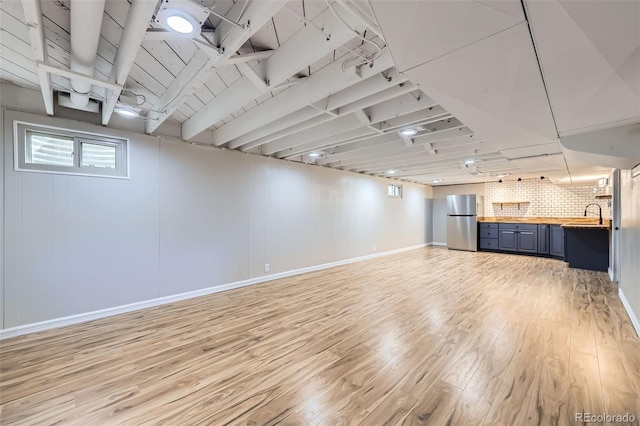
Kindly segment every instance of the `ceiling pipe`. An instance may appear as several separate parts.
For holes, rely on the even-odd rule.
[[[102,21],[105,5],[105,0],[71,0],[71,29],[70,33],[71,45],[71,70],[92,77],[94,74],[98,45],[101,29]],[[89,102],[89,95],[92,86],[88,81],[71,78],[71,85],[72,91],[70,95],[71,102],[80,107],[86,107]]]

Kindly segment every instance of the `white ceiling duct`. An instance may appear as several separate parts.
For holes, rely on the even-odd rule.
[[[71,43],[71,70],[83,74],[90,76],[94,76],[95,64],[105,4],[105,0],[71,0],[71,29],[70,33]],[[71,78],[71,83],[72,90],[71,97],[71,102],[79,107],[86,107],[89,102],[89,94],[91,90],[91,84],[85,81]]]

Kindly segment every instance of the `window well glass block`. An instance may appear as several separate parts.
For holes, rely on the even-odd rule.
[[[27,136],[26,141],[27,145],[25,162],[33,164],[39,164],[59,166],[74,167],[74,141],[73,137],[66,137],[57,135],[31,132],[27,132]]]
[[[97,144],[82,142],[81,147],[82,152],[81,159],[81,167],[87,167],[112,168],[116,168],[116,146]]]

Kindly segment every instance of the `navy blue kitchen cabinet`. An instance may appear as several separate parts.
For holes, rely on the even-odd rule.
[[[564,228],[559,225],[551,225],[550,230],[549,241],[550,255],[557,258],[564,259],[565,254],[564,243]]]
[[[505,251],[525,253],[533,254],[537,254],[537,248],[538,244],[537,237],[537,225],[533,224],[500,223],[498,228],[499,230],[499,250]]]
[[[538,224],[538,254],[550,254],[549,239],[550,225],[544,224]]]

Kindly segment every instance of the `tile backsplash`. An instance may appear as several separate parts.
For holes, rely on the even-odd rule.
[[[520,182],[515,181],[495,182],[487,182],[485,189],[485,216],[530,217],[579,217],[584,215],[585,206],[590,203],[597,202],[602,208],[602,214],[604,218],[611,218],[611,211],[607,204],[607,200],[595,200],[595,195],[604,193],[604,188],[598,188],[592,185],[574,186],[558,186],[545,179],[527,179]],[[598,209],[593,205],[588,211],[596,215],[590,217],[597,217]],[[529,202],[518,205],[498,204],[502,202]]]

